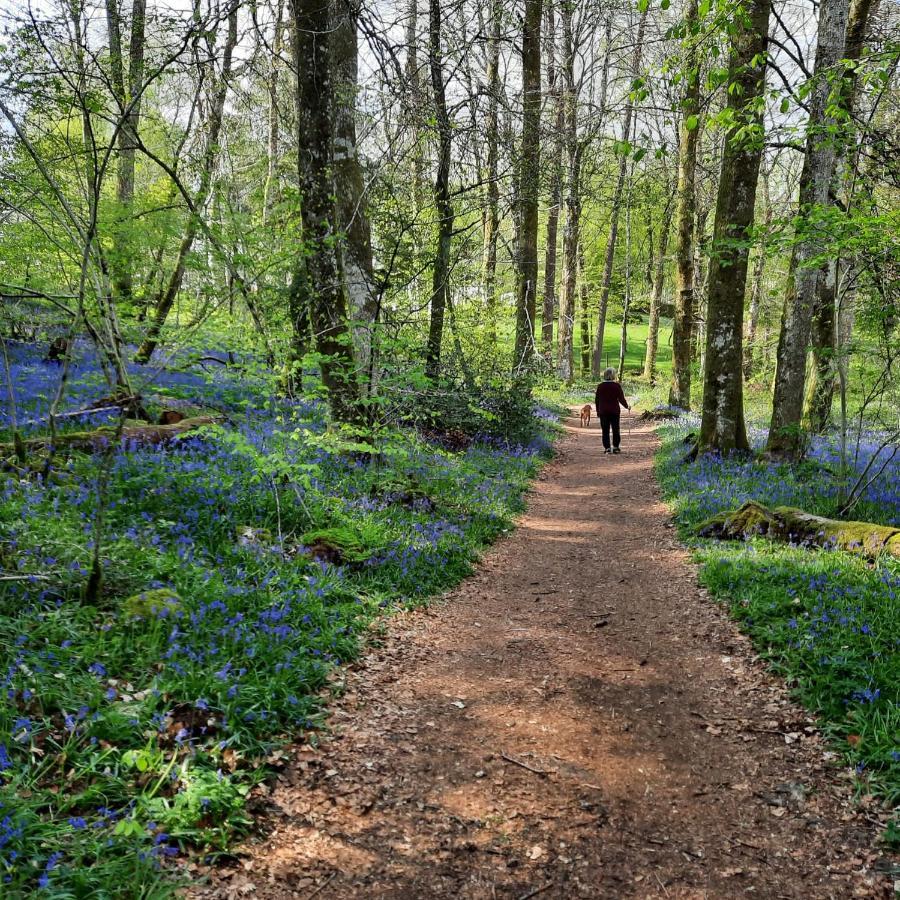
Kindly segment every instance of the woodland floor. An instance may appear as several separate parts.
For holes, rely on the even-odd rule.
[[[782,682],[768,673],[725,612],[697,586],[696,569],[677,539],[652,474],[657,438],[650,427],[624,429],[622,456],[603,456],[596,420],[587,432],[570,419],[556,459],[545,467],[515,532],[492,548],[472,575],[440,603],[391,619],[381,642],[357,665],[339,673],[345,688],[318,749],[300,748],[265,793],[258,833],[193,898],[415,898],[818,898],[891,897],[893,881],[877,851],[877,828],[852,808],[850,780],[836,765],[807,713],[789,700]]]

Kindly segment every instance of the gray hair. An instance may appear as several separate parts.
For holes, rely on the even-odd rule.
[[[604,381],[614,381],[616,376],[615,369],[609,367],[604,370],[603,377]]]

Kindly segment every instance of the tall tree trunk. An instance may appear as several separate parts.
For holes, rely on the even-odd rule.
[[[187,260],[198,232],[201,228],[200,218],[209,198],[213,182],[213,175],[219,151],[219,141],[222,125],[226,97],[231,73],[233,52],[237,41],[237,5],[229,13],[227,35],[223,51],[222,71],[218,83],[214,87],[210,106],[206,140],[201,165],[199,185],[193,200],[193,210],[189,216],[187,225],[176,255],[175,266],[163,291],[156,300],[154,312],[146,334],[136,353],[135,360],[140,363],[148,362],[156,348],[164,325],[179,293],[184,276]]]
[[[619,380],[624,378],[624,368],[627,350],[628,318],[632,295],[632,271],[631,236],[633,181],[633,164],[629,168],[629,188],[626,203],[625,244],[625,288],[623,306],[619,356],[617,371]]]
[[[267,159],[267,170],[263,193],[262,214],[263,225],[267,224],[274,204],[278,198],[278,171],[280,118],[278,100],[280,82],[281,54],[283,47],[283,0],[277,0],[272,50],[269,59],[269,69],[267,83],[268,100]]]
[[[135,256],[129,231],[135,181],[135,157],[138,141],[142,89],[143,91],[146,0],[133,0],[127,74],[121,46],[121,24],[118,5],[119,0],[106,0],[106,11],[110,56],[111,83],[122,119],[117,136],[118,149],[116,198],[117,202],[116,225],[113,231],[113,246],[110,260],[114,295],[127,302],[132,300]]]
[[[557,304],[556,288],[558,227],[562,193],[562,160],[563,148],[562,137],[565,115],[565,101],[560,87],[561,75],[556,68],[556,33],[555,12],[552,1],[547,6],[548,91],[552,101],[553,117],[552,133],[549,137],[551,148],[549,164],[550,168],[550,192],[546,236],[544,280],[542,314],[542,350],[548,362],[552,362],[553,344],[553,327]]]
[[[496,342],[497,310],[497,289],[496,280],[497,246],[499,226],[499,193],[498,172],[499,150],[499,105],[501,88],[499,71],[501,30],[502,0],[490,0],[490,27],[487,54],[487,65],[486,74],[488,101],[487,121],[485,125],[487,149],[486,172],[486,203],[483,225],[484,234],[482,277],[487,309],[489,335],[492,341]]]
[[[830,419],[835,385],[835,358],[840,344],[836,316],[837,289],[840,267],[837,259],[828,260],[826,270],[817,282],[816,296],[813,309],[812,346],[813,352],[813,366],[807,412],[810,429],[815,433],[823,431]],[[844,58],[851,61],[859,60],[864,50],[869,24],[879,4],[879,0],[853,0],[850,7]],[[837,145],[829,202],[835,205],[841,195],[844,164],[848,149],[855,139],[855,128],[850,128]],[[853,122],[858,92],[858,77],[855,69],[847,69],[844,74],[838,101],[846,112],[848,124]]]
[[[567,163],[566,172],[565,221],[563,235],[563,256],[562,291],[559,314],[557,371],[560,378],[570,384],[574,379],[574,355],[573,351],[581,207],[580,182],[582,148],[577,134],[577,102],[574,71],[574,38],[572,28],[572,9],[570,3],[564,2],[561,6],[562,46],[561,73],[562,85],[561,108],[563,112],[564,143]]]
[[[541,53],[540,40],[542,9],[542,0],[525,0],[525,12],[522,31],[523,124],[518,184],[519,219],[516,276],[516,324],[513,369],[517,370],[527,363],[534,350],[538,264],[538,251],[537,246],[540,161]]]
[[[695,182],[699,128],[700,74],[698,52],[695,39],[689,35],[690,42],[685,65],[685,86],[680,127],[676,219],[676,269],[675,304],[672,339],[673,353],[672,377],[669,394],[669,404],[682,409],[691,409],[691,391],[692,336],[694,317],[694,228],[696,209],[696,187]],[[688,0],[685,22],[689,30],[698,21],[698,0]]]
[[[336,118],[330,38],[334,23],[330,14],[330,0],[292,0],[294,55],[297,77],[298,170],[305,259],[298,261],[296,281],[301,292],[297,309],[304,312],[305,320],[294,321],[295,335],[304,336],[311,329],[317,353],[321,355],[321,372],[333,418],[352,423],[361,418],[355,368],[348,325],[340,242],[334,224],[337,218],[333,152]]]
[[[743,368],[745,380],[749,382],[754,372],[754,355],[764,290],[764,278],[766,255],[765,246],[761,244],[758,248],[754,261],[751,279],[750,305],[748,326],[744,349],[744,364]],[[762,188],[762,197],[764,205],[763,220],[766,234],[771,224],[772,211],[769,193],[769,176],[764,167],[761,172]]]
[[[342,262],[350,315],[354,354],[360,371],[369,373],[376,308],[370,222],[367,215],[364,177],[357,150],[356,115],[356,100],[358,85],[358,53],[356,21],[349,0],[334,0],[330,53],[332,62],[334,97],[333,116],[334,122],[333,165],[337,204],[337,220],[343,234],[342,247]]]
[[[429,330],[426,354],[426,374],[433,379],[439,374],[444,322],[449,286],[450,258],[454,213],[450,197],[449,183],[451,159],[451,124],[447,108],[442,60],[441,31],[441,20],[442,14],[440,0],[430,0],[429,33],[429,60],[434,106],[438,135],[438,164],[434,187],[434,199],[438,217],[438,235],[433,270]]]
[[[667,176],[667,199],[660,225],[659,242],[654,273],[649,317],[648,334],[644,365],[644,376],[652,385],[655,381],[660,317],[660,311],[665,279],[665,265],[669,236],[669,218],[673,197],[671,193],[670,181]]]
[[[807,358],[817,284],[822,268],[813,262],[821,252],[821,246],[815,235],[815,217],[828,201],[835,156],[834,138],[829,132],[836,122],[827,109],[831,90],[830,78],[845,50],[849,0],[824,0],[820,5],[818,33],[804,160],[800,180],[797,226],[788,279],[788,295],[785,303],[777,354],[772,416],[767,443],[767,452],[782,457],[796,457],[803,449],[803,437],[801,429]]]
[[[597,329],[594,339],[594,350],[592,362],[592,374],[595,379],[599,379],[603,368],[602,361],[606,319],[614,265],[621,202],[629,161],[631,154],[624,151],[621,155],[618,176],[610,213],[610,229],[607,242],[601,285]],[[632,58],[632,79],[636,79],[640,72],[643,46],[643,40],[649,6],[645,5],[640,16]],[[623,140],[626,144],[630,141],[634,114],[634,105],[630,97],[626,104],[623,128]]]
[[[586,377],[590,374],[591,356],[590,316],[589,299],[590,295],[583,242],[579,239],[578,256],[580,307],[580,368],[582,376]]]
[[[725,138],[717,197],[713,242],[709,274],[703,405],[698,452],[717,451],[726,454],[735,450],[749,450],[743,408],[742,350],[744,301],[748,261],[749,232],[753,225],[757,184],[763,145],[761,115],[758,102],[765,90],[765,65],[771,0],[750,0],[745,19],[734,23],[730,50],[727,106],[733,123]]]

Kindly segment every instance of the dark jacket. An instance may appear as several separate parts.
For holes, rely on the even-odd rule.
[[[595,404],[598,417],[602,415],[619,415],[619,404],[629,410],[628,405],[620,384],[615,381],[604,381],[599,384],[596,391]]]

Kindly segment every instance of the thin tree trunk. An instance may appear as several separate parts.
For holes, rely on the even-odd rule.
[[[294,30],[294,58],[297,74],[297,109],[298,169],[305,258],[297,263],[298,285],[303,291],[298,308],[307,310],[307,322],[295,322],[296,333],[302,336],[306,327],[311,327],[316,349],[321,356],[321,373],[333,417],[339,421],[354,422],[360,419],[359,397],[348,324],[340,245],[334,224],[337,218],[332,144],[335,132],[335,102],[330,42],[332,26],[329,0],[293,0]]]
[[[434,199],[438,217],[438,235],[433,270],[428,341],[426,353],[426,374],[433,379],[439,375],[445,313],[449,288],[450,255],[454,216],[449,187],[451,156],[451,125],[446,102],[441,40],[441,21],[442,13],[440,0],[430,0],[429,33],[429,60],[435,115],[438,134],[438,164],[434,188]]]
[[[846,41],[849,0],[823,0],[820,5],[818,35],[803,168],[801,173],[798,209],[799,230],[791,257],[788,287],[777,353],[772,415],[767,444],[768,453],[792,459],[802,452],[804,442],[801,427],[806,371],[806,361],[810,338],[813,309],[822,267],[813,262],[822,250],[814,232],[813,217],[827,204],[835,157],[835,142],[829,131],[836,123],[827,108],[831,91],[830,76],[843,55]]]
[[[700,75],[698,53],[695,41],[691,37],[686,62],[686,86],[682,104],[682,118],[680,124],[679,159],[676,216],[676,269],[675,304],[672,339],[673,353],[672,377],[669,394],[669,404],[684,409],[691,409],[691,391],[692,335],[694,324],[694,234],[696,207],[696,187],[695,182],[699,128]],[[689,29],[696,23],[698,14],[698,0],[688,0],[685,21]]]
[[[749,382],[754,372],[754,357],[764,289],[764,277],[766,256],[765,245],[758,246],[752,269],[749,318],[744,350],[744,379]],[[769,174],[763,169],[761,173],[764,208],[763,220],[766,234],[771,223],[772,213],[769,191]]]
[[[272,208],[279,196],[278,182],[279,135],[280,119],[278,101],[278,96],[280,81],[280,57],[283,47],[283,0],[277,0],[272,51],[269,60],[269,70],[267,82],[268,101],[267,170],[263,193],[262,220],[264,227],[268,222]]]
[[[591,342],[590,327],[589,290],[583,242],[579,240],[578,254],[580,306],[580,337],[581,343],[580,354],[581,373],[585,378],[590,374],[591,356]]]
[[[812,339],[813,365],[807,412],[810,430],[817,434],[826,428],[831,415],[835,385],[835,357],[840,343],[835,321],[837,297],[836,292],[840,269],[839,260],[833,259],[828,261],[825,271],[818,281],[813,311]],[[861,57],[866,41],[869,24],[879,5],[879,0],[853,0],[849,13],[844,59],[855,61]],[[842,192],[843,172],[847,153],[855,138],[855,129],[851,128],[837,144],[829,201],[835,205]],[[838,102],[845,109],[848,122],[853,123],[858,93],[858,77],[855,69],[847,69],[841,87]]]
[[[581,206],[580,185],[581,155],[582,151],[577,132],[577,99],[575,93],[574,68],[574,43],[572,29],[572,10],[569,2],[561,5],[562,44],[562,70],[560,74],[563,86],[560,106],[564,115],[564,140],[567,163],[565,204],[566,212],[563,236],[563,255],[562,292],[559,312],[557,373],[564,382],[571,383],[574,379],[574,355],[573,348]]]
[[[343,233],[342,258],[353,340],[353,348],[359,371],[368,372],[376,311],[376,302],[370,225],[366,209],[364,177],[357,150],[356,117],[356,98],[358,86],[358,53],[356,21],[348,0],[335,0],[330,49],[335,99],[333,110],[334,125],[333,164],[336,192],[338,223]]]
[[[562,192],[562,162],[563,146],[561,137],[564,129],[565,104],[560,86],[561,75],[556,69],[556,28],[554,8],[551,1],[547,7],[548,91],[552,101],[553,117],[552,133],[549,137],[551,146],[550,161],[550,192],[546,236],[544,280],[542,315],[542,349],[548,362],[552,362],[553,344],[553,327],[557,304],[556,288],[558,227]]]
[[[486,176],[486,206],[484,216],[483,272],[482,277],[487,309],[487,318],[490,340],[496,342],[497,310],[497,289],[496,280],[497,246],[499,223],[499,194],[498,171],[499,149],[499,104],[501,87],[499,73],[502,5],[501,0],[492,0],[490,7],[490,30],[488,43],[486,76],[488,101],[487,121],[485,126],[487,147]]]
[[[608,305],[613,273],[621,202],[629,161],[631,154],[624,151],[621,155],[618,176],[610,213],[610,228],[606,249],[603,274],[601,282],[597,329],[594,339],[594,350],[592,364],[592,375],[598,380],[602,370],[603,347]],[[632,78],[636,79],[640,72],[646,21],[649,5],[646,5],[640,15],[632,58]],[[623,141],[627,144],[631,138],[634,105],[630,97],[625,108],[625,115],[623,127]]]
[[[752,0],[746,9],[746,19],[736,22],[731,39],[727,104],[733,123],[726,136],[717,197],[713,244],[709,275],[703,405],[698,452],[717,451],[726,454],[735,450],[749,450],[743,408],[742,350],[744,301],[748,261],[749,231],[753,225],[757,183],[763,146],[761,113],[757,102],[765,91],[765,65],[771,0]]]
[[[660,225],[659,242],[653,281],[648,330],[648,335],[644,365],[644,376],[652,385],[655,381],[660,317],[660,311],[665,279],[665,265],[669,236],[669,218],[673,197],[670,191],[670,182],[667,177],[667,199]]]
[[[135,157],[139,132],[141,97],[143,85],[146,7],[146,0],[133,0],[128,59],[127,82],[121,43],[121,25],[118,4],[119,0],[105,0],[110,57],[111,84],[123,119],[117,134],[118,157],[116,198],[117,202],[116,223],[112,236],[113,246],[110,260],[114,295],[127,302],[132,299],[135,258],[134,249],[128,231],[134,195],[135,175]]]
[[[222,70],[219,81],[214,90],[209,114],[208,131],[201,166],[200,179],[193,203],[193,212],[189,215],[188,222],[177,253],[175,265],[164,290],[157,299],[153,316],[145,336],[135,356],[136,362],[147,363],[158,345],[163,327],[181,288],[188,257],[201,224],[199,219],[208,200],[213,182],[213,173],[219,151],[219,139],[222,126],[225,102],[231,72],[233,51],[237,42],[237,7],[233,6],[228,19],[228,30],[223,52]]]
[[[526,364],[534,349],[538,263],[538,251],[537,247],[540,162],[541,53],[540,40],[542,9],[542,0],[525,0],[525,12],[522,30],[523,123],[518,186],[519,219],[517,250],[516,326],[513,367],[514,371]]]
[[[618,377],[621,382],[624,376],[624,368],[627,351],[628,317],[632,295],[632,273],[631,236],[633,177],[633,164],[629,169],[629,188],[626,203],[625,244],[625,289],[623,307],[618,366]]]

